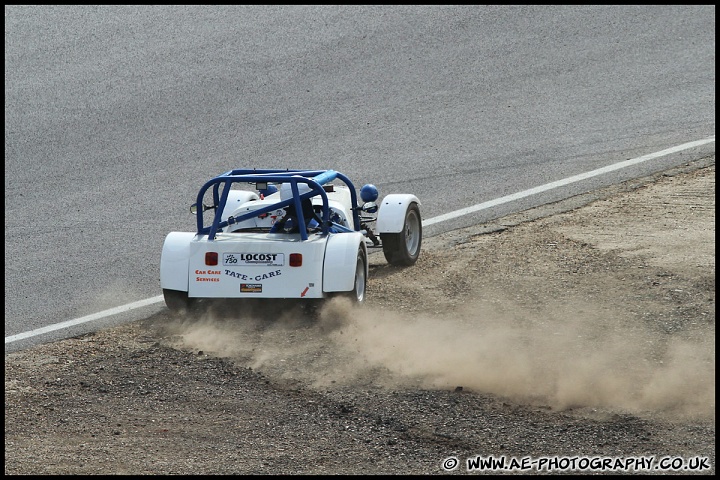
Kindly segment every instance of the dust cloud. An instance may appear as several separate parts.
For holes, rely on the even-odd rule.
[[[178,347],[217,356],[228,357],[269,377],[304,382],[317,388],[362,384],[394,388],[453,389],[457,388],[505,397],[515,402],[547,406],[560,410],[584,407],[599,407],[634,412],[663,412],[674,415],[714,418],[715,382],[714,325],[703,335],[681,340],[602,309],[593,315],[588,305],[555,307],[553,312],[525,311],[508,304],[502,309],[476,302],[439,316],[397,312],[375,307],[355,307],[339,298],[327,303],[311,320],[298,307],[275,311],[249,311],[241,315],[231,308],[210,311],[199,318],[187,319],[174,325]]]

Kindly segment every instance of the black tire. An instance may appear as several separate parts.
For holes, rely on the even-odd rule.
[[[367,276],[367,257],[366,252],[361,246],[358,250],[354,284],[353,290],[348,292],[344,292],[340,295],[349,299],[356,304],[363,304],[366,296]]]
[[[402,231],[398,233],[382,233],[381,237],[383,252],[386,259],[390,264],[398,266],[410,266],[416,263],[419,256],[422,242],[422,225],[419,207],[416,202],[412,202],[407,208]]]
[[[168,308],[173,312],[187,312],[195,305],[195,299],[188,297],[188,292],[167,289],[163,289],[164,300]]]

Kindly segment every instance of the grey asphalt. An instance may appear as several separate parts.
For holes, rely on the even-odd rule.
[[[5,335],[12,335],[159,295],[159,258],[164,237],[169,231],[195,229],[188,207],[206,179],[233,168],[331,168],[347,174],[357,184],[374,183],[382,193],[413,193],[421,199],[424,219],[715,134],[715,6],[679,6],[251,6],[33,6],[5,5]],[[425,235],[476,223],[681,164],[715,152],[714,143],[432,226]],[[100,326],[95,324],[42,336],[32,341],[46,341]],[[145,313],[140,310],[111,323]]]

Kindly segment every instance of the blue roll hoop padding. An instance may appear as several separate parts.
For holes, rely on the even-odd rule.
[[[337,178],[337,172],[333,170],[328,170],[314,177],[313,176],[313,180],[321,186],[332,181]]]

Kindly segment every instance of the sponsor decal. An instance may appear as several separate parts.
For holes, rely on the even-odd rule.
[[[268,272],[261,274],[253,275],[249,275],[227,269],[225,269],[225,275],[232,277],[237,278],[243,281],[258,281],[267,280],[276,277],[280,276],[283,272],[280,270],[276,270]]]
[[[258,284],[242,283],[240,285],[240,292],[245,293],[261,293],[262,291],[262,284]]]
[[[223,253],[223,266],[284,266],[284,254],[280,253]]]
[[[206,270],[208,271],[196,269],[195,272],[196,275],[220,275],[222,272],[218,270]],[[211,277],[203,277],[197,276],[195,280],[197,282],[219,282],[220,280],[219,278]]]

